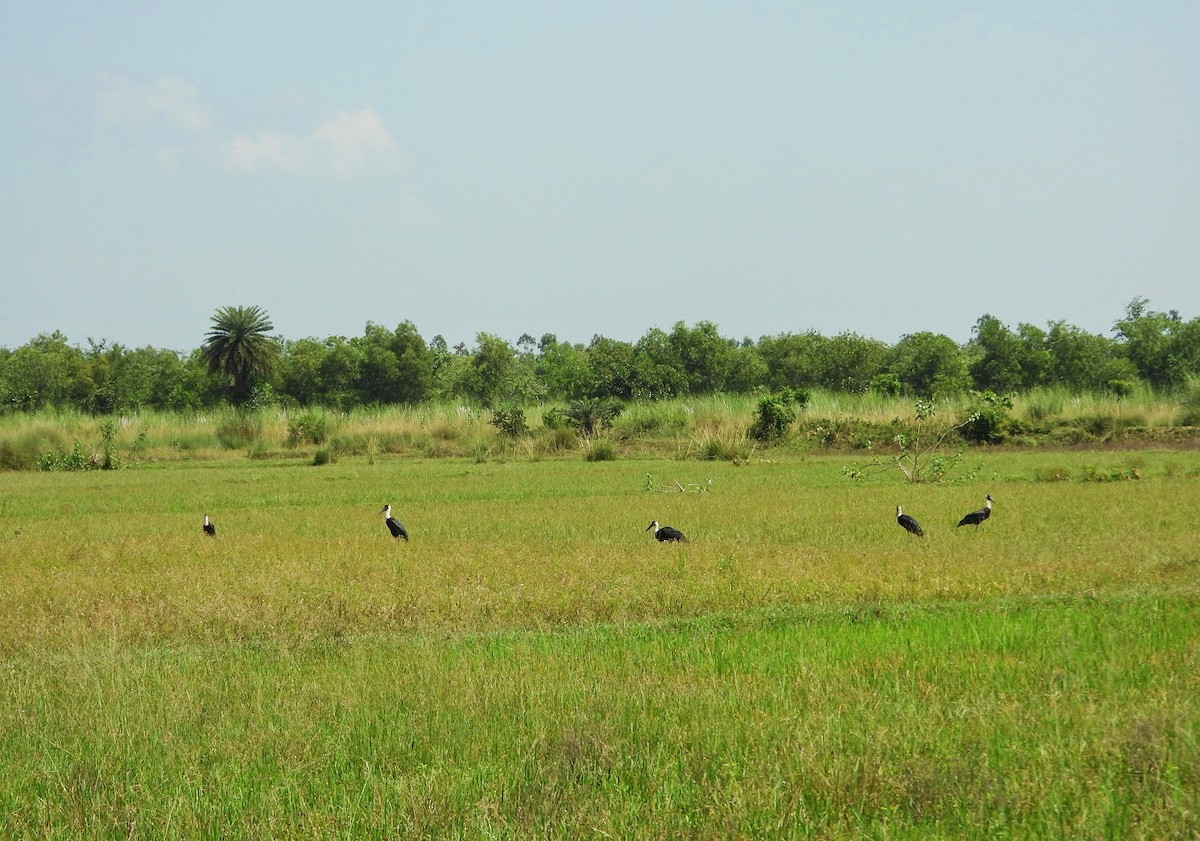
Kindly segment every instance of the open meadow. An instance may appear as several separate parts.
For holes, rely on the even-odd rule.
[[[313,467],[311,457],[248,459],[243,455],[144,463],[132,470],[0,473],[0,836],[19,838],[986,838],[1197,838],[1200,821],[1200,451],[1147,449],[1135,451],[970,451],[970,479],[912,486],[889,474],[854,483],[843,474],[850,456],[783,454],[728,462],[646,456],[590,462],[579,456],[429,458],[371,453]],[[645,529],[652,518],[683,529],[691,542],[659,545]],[[990,493],[994,515],[979,528],[954,526]],[[389,502],[413,539],[393,541],[378,511]],[[908,535],[894,520],[898,503],[925,526],[924,540]],[[216,523],[215,539],[200,532],[203,513]]]

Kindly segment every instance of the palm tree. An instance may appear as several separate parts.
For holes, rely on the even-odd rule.
[[[213,327],[206,336],[201,353],[211,372],[231,377],[230,399],[236,405],[244,404],[252,395],[252,382],[256,377],[270,374],[279,356],[279,347],[276,341],[267,334],[274,327],[265,311],[257,306],[244,307],[226,307],[218,309],[211,319]]]

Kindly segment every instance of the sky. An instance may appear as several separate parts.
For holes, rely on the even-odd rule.
[[[522,334],[585,343],[596,334],[633,342],[652,329],[709,321],[734,339],[803,332],[851,332],[889,342],[926,329],[966,342],[981,315],[1044,327],[1058,320],[1107,336],[1135,297],[1192,319],[1200,305],[1200,2],[857,2],[393,2],[0,2],[0,347],[14,348],[55,329],[85,348],[87,340],[188,351],[200,346],[218,307],[261,306],[285,339],[361,335],[367,324],[414,323],[422,336],[472,346],[481,331],[515,342]]]

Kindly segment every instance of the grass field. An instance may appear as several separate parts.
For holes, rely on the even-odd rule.
[[[242,455],[107,471],[0,474],[0,836],[25,838],[747,837],[888,838],[1195,838],[1200,831],[1200,549],[1193,513],[1200,494],[1200,451],[982,453],[969,483],[909,486],[888,475],[858,484],[843,477],[844,456],[715,461],[644,458],[437,459],[349,458],[315,468],[304,458],[251,461]],[[953,526],[989,492],[997,501],[994,516],[977,530]],[[689,544],[659,546],[644,529],[652,518],[685,530]],[[388,501],[414,537],[408,545],[391,540],[377,511]],[[919,541],[895,525],[895,504],[922,521],[927,537]],[[219,529],[213,540],[199,530],[206,511]]]

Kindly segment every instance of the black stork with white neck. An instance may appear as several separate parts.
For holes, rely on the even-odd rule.
[[[208,536],[215,537],[216,533],[215,525],[210,520],[208,514],[203,514],[203,532]]]
[[[896,517],[898,524],[910,533],[919,537],[923,537],[923,530],[919,523],[910,515],[903,513],[901,506],[896,505]]]
[[[982,522],[990,517],[993,504],[993,500],[990,494],[985,496],[985,503],[984,508],[971,512],[966,515],[959,521],[958,526],[971,525],[978,527]]]
[[[380,512],[385,516],[385,523],[393,538],[402,539],[408,542],[409,538],[408,533],[403,525],[392,516],[390,504],[386,504]]]
[[[656,521],[652,521],[645,531],[649,531],[653,529],[655,538],[660,542],[688,542],[687,537],[679,530],[670,526],[662,526]]]

